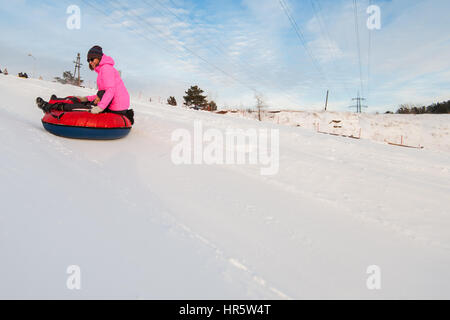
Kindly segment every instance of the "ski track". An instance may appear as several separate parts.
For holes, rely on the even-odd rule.
[[[443,183],[444,179],[440,184],[432,181],[437,170],[430,170],[419,177],[411,174],[416,173],[417,167],[407,164],[412,162],[410,158],[420,154],[421,150],[401,150],[396,151],[390,146],[380,146],[389,150],[396,156],[385,157],[382,159],[370,150],[364,154],[368,160],[362,163],[350,162],[351,155],[346,155],[347,159],[339,161],[339,165],[336,165],[335,159],[318,154],[311,153],[301,150],[302,160],[296,163],[297,164],[314,167],[314,159],[324,160],[330,163],[334,170],[328,170],[328,176],[332,176],[339,168],[343,164],[350,168],[348,172],[357,172],[360,170],[368,171],[375,177],[389,173],[387,179],[391,181],[402,181],[402,188],[420,185],[420,189],[427,189],[428,187],[439,188],[450,190],[448,183]],[[319,200],[342,209],[342,212],[365,223],[372,223],[380,225],[412,240],[419,241],[448,250],[450,246],[441,242],[431,240],[424,236],[420,236],[411,230],[397,223],[385,220],[381,217],[373,217],[358,213],[358,210],[354,210],[355,201],[350,201],[344,192],[344,199],[333,199],[322,192],[316,191],[312,192],[305,189],[301,189],[291,182],[278,180],[265,177],[258,177],[258,174],[245,168],[240,168],[232,165],[232,170],[248,177],[255,177],[262,181],[283,189],[288,192],[298,194]],[[447,176],[450,182],[450,176],[448,172],[449,165],[443,166],[437,169],[441,169],[439,173]],[[387,164],[388,168],[383,170],[379,167],[373,165],[375,160],[382,161]],[[191,119],[184,117],[170,118],[185,124],[193,121]],[[365,200],[361,198],[359,205],[364,208],[374,200],[371,199]],[[223,121],[216,121],[211,124],[209,120],[208,123],[210,127],[223,125]],[[330,137],[326,137],[331,140],[342,142],[342,138]],[[287,149],[283,146],[283,151],[286,153],[293,150],[287,146]],[[383,210],[392,210],[392,208],[384,207]],[[157,113],[153,111],[152,115],[158,117]],[[310,156],[311,160],[303,159]],[[427,168],[424,163],[422,169]],[[294,138],[299,136],[294,133]],[[347,145],[353,145],[350,141]],[[398,169],[402,171],[408,171],[400,173]],[[358,179],[363,180],[364,176]],[[382,178],[379,184],[383,183]],[[405,153],[410,155],[405,157]],[[447,157],[449,161],[450,164],[450,157]]]
[[[112,225],[100,214],[94,215],[95,225],[103,228],[106,235],[123,225],[123,233],[144,239],[139,248],[153,248],[151,236],[141,232],[147,227],[172,239],[166,246],[178,252],[180,241],[190,248],[185,257],[200,260],[189,267],[198,278],[205,270],[215,285],[209,292],[217,296],[272,299],[329,298],[448,298],[450,294],[450,255],[448,194],[450,190],[450,158],[447,153],[402,149],[370,142],[318,135],[302,129],[285,127],[246,119],[225,118],[208,113],[134,102],[137,123],[127,139],[111,142],[69,140],[49,135],[40,124],[40,114],[34,109],[34,95],[49,95],[57,91],[69,95],[74,87],[31,82],[30,93],[24,96],[9,92],[10,85],[0,78],[0,94],[10,96],[0,107],[0,116],[8,125],[0,127],[3,149],[8,165],[20,160],[20,150],[25,158],[54,160],[64,179],[76,179],[85,175],[94,190],[104,188],[114,196],[121,208],[129,208],[130,222],[116,212],[111,212]],[[195,120],[223,131],[229,128],[280,128],[280,173],[272,177],[263,177],[256,166],[176,166],[171,163],[171,134],[175,129],[184,128],[192,131]],[[144,282],[136,288],[129,286],[121,295],[118,288],[108,286],[86,293],[87,297],[124,296],[130,298],[148,298],[148,283]],[[375,292],[367,290],[365,268],[378,262],[385,271],[383,291]],[[23,175],[18,168],[1,166],[0,176],[9,179]],[[0,218],[4,240],[8,237],[8,214]],[[205,284],[194,292],[193,297],[205,298]],[[179,295],[160,289],[160,297],[179,297]],[[123,242],[118,252],[127,252],[131,243]],[[127,259],[146,265],[150,262],[134,258],[130,253]],[[184,298],[191,282],[177,277],[178,281],[185,281]],[[12,140],[24,144],[19,151],[15,150]],[[27,294],[21,293],[17,296],[42,296],[34,292]],[[43,296],[54,296],[58,290],[53,289]],[[137,284],[139,280],[128,274],[130,282]],[[11,101],[17,101],[21,108],[13,107]],[[79,96],[88,92],[77,88]],[[117,168],[127,168],[126,172],[116,172]],[[7,297],[8,293],[0,290],[0,296]],[[51,180],[57,181],[58,171]],[[34,191],[21,186],[28,193]],[[172,289],[176,284],[167,283]],[[154,253],[161,258],[164,254]],[[42,182],[44,188],[50,187]]]
[[[283,182],[271,181],[271,178],[264,178],[260,177],[253,171],[243,167],[227,167],[227,171],[231,168],[235,172],[248,177],[250,179],[257,179],[266,183],[268,183],[286,191],[298,194],[301,194],[317,201],[321,201],[336,208],[339,212],[347,215],[358,222],[371,227],[375,225],[380,227],[389,233],[400,235],[410,240],[418,241],[426,246],[434,246],[440,249],[448,250],[448,245],[428,239],[427,237],[421,237],[406,227],[395,223],[384,220],[379,217],[373,217],[355,212],[354,207],[354,202],[341,203],[343,201],[328,199],[316,193],[313,193],[298,189],[294,185],[284,184]],[[309,247],[313,245],[314,241],[307,237],[300,237],[302,240],[296,243],[304,247]],[[288,234],[296,234],[291,229]],[[362,206],[366,205],[363,201]],[[326,159],[326,157],[321,157],[322,159]],[[353,203],[353,211],[351,206]],[[274,223],[278,222],[276,219]],[[157,122],[154,119],[153,122]]]
[[[224,253],[210,242],[174,219],[169,213],[169,209],[165,207],[166,213],[160,212],[160,216],[150,217],[154,224],[167,226],[169,233],[173,233],[178,237],[195,239],[215,251],[216,259],[223,264],[229,264],[233,270],[224,271],[228,277],[240,279],[249,287],[248,282],[254,282],[256,286],[255,292],[247,292],[241,297],[266,298],[288,298],[275,288],[268,288],[265,281],[248,269],[243,270],[236,267],[235,259],[226,257]],[[79,142],[72,140],[66,140],[50,135],[39,125],[32,123],[33,127],[24,118],[6,110],[0,108],[0,114],[3,119],[7,119],[13,123],[14,131],[19,132],[23,130],[27,132],[28,143],[39,145],[44,145],[55,152],[47,151],[47,154],[51,154],[53,158],[59,154],[64,158],[68,158],[70,165],[65,165],[65,170],[73,170],[74,165],[83,171],[86,162],[90,162],[96,167],[103,168],[107,165],[105,161],[101,161],[94,159],[74,150],[73,143],[77,144]],[[128,197],[133,190],[128,186],[118,187],[114,191],[121,202],[126,204],[131,208],[141,206],[130,200]],[[102,178],[103,182],[108,185],[113,185],[115,179],[110,176],[105,172]],[[242,274],[236,276],[236,272]],[[239,282],[234,285],[240,286]],[[208,298],[204,295],[203,298]]]

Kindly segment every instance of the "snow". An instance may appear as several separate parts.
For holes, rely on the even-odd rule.
[[[415,147],[424,147],[431,150],[450,152],[450,114],[437,115],[433,114],[412,115],[386,114],[372,114],[364,113],[360,114],[348,112],[324,112],[302,111],[274,111],[262,110],[262,120],[274,123],[297,127],[301,127],[315,131],[330,133],[347,136],[352,136],[381,143],[385,143],[389,142],[397,144],[401,144],[402,140],[404,145]],[[257,119],[259,114],[255,111],[251,112],[244,110],[236,110],[226,114],[229,115],[253,119]]]
[[[133,101],[136,123],[130,135],[120,141],[85,141],[60,138],[46,133],[40,122],[43,113],[35,107],[35,97],[93,94],[92,90],[42,81],[1,75],[0,80],[0,195],[0,298],[45,298],[79,299],[86,298],[168,299],[381,299],[450,298],[450,214],[448,198],[450,187],[450,161],[448,129],[448,116],[390,118],[389,133],[404,131],[396,127],[404,120],[405,126],[421,125],[426,133],[431,128],[440,139],[415,141],[424,145],[425,149],[410,149],[393,146],[366,138],[359,140],[319,134],[310,128],[292,126]],[[172,159],[172,134],[181,128],[193,132],[199,120],[205,129],[216,129],[224,133],[230,128],[268,130],[279,130],[280,140],[279,172],[274,175],[261,175],[260,165],[175,165]],[[66,271],[71,264],[81,267],[81,290],[69,290],[65,284],[69,276]],[[367,269],[374,265],[379,266],[381,273],[381,290],[369,290]],[[381,121],[373,115],[362,117],[375,132],[383,132]],[[326,123],[335,114],[320,114]]]

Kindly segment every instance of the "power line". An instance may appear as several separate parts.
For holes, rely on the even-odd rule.
[[[166,47],[162,46],[159,42],[157,42],[153,39],[152,39],[141,33],[134,32],[137,31],[124,24],[120,27],[123,27],[128,30],[132,33],[136,34],[138,36],[142,37],[143,39],[153,43],[156,46],[164,50],[170,54],[175,56],[174,52]],[[110,14],[100,8],[93,5],[88,1],[84,0],[82,0],[85,4],[98,11],[111,21],[117,23],[117,20],[113,19],[110,15]],[[72,2],[68,1],[66,2],[70,3]]]
[[[145,26],[146,30],[152,29],[154,34],[167,41],[173,40],[177,42],[179,47],[182,47],[186,51],[217,71],[219,71],[229,78],[230,78],[241,85],[257,93],[258,91],[252,84],[245,83],[220,67],[204,58],[192,49],[183,44],[180,44],[178,39],[171,38],[161,33],[163,32],[158,28],[144,19],[140,16],[128,11],[127,14],[136,18],[134,22]],[[174,51],[168,49],[147,36],[129,27],[129,25],[122,25],[127,29],[137,35],[142,37],[146,40],[156,44],[174,56]],[[297,34],[303,36],[300,29],[291,15],[286,4],[281,0],[280,3],[288,17],[293,24]],[[104,14],[106,18],[110,18],[110,14],[101,9],[99,6],[95,6],[86,0],[82,0],[85,4]],[[323,73],[313,55],[310,51],[305,42],[304,45],[306,50],[322,75],[328,81],[327,77]],[[223,53],[221,49],[216,46],[217,49]],[[180,55],[175,55],[179,58],[180,58]],[[174,14],[178,17],[178,15]]]
[[[246,76],[249,76],[258,83],[259,82],[265,83],[271,87],[277,87],[291,102],[296,103],[294,98],[282,88],[275,84],[268,82],[265,77],[260,75],[253,71],[249,69],[248,65],[244,62],[238,57],[239,62],[233,60],[229,58],[228,54],[221,48],[213,43],[209,43],[206,47],[208,50],[212,52],[210,49],[212,46],[216,52],[226,58],[226,60],[230,62],[230,64],[237,68],[242,70],[242,69],[246,71]],[[159,0],[154,0],[162,7],[179,21],[185,23],[186,21],[173,12],[174,11]],[[224,49],[225,46],[220,39],[215,39]],[[143,0],[143,2],[155,9],[157,9],[147,1]],[[195,25],[199,25],[198,23],[194,22],[189,22]],[[158,10],[162,14],[167,17],[162,12]]]
[[[127,24],[124,24],[120,26],[126,29],[132,33],[155,45],[155,46],[160,48],[168,53],[168,54],[173,56],[178,59],[182,59],[183,58],[179,55],[178,55],[172,50],[151,38],[150,38],[145,34],[140,33],[126,25]],[[81,0],[86,4],[102,14],[111,21],[116,23],[118,21],[109,16],[111,15],[110,14],[100,8],[95,6],[90,3],[85,1],[86,0]],[[209,65],[207,67],[212,69]]]
[[[169,1],[174,7],[178,7],[177,6],[173,1],[174,0],[169,0]]]
[[[134,13],[130,13],[128,9],[130,9],[128,7],[124,6],[119,6],[123,8],[127,11],[127,15],[131,16],[135,19],[133,20],[140,22],[145,20],[143,17]],[[160,38],[165,38],[167,39],[169,37],[165,36],[161,37],[161,30],[150,23],[144,23],[145,28],[152,27],[152,29],[156,29]],[[253,86],[255,85],[244,84],[244,83],[233,76],[233,79],[245,86],[253,89],[254,90],[251,90],[257,94],[260,92]],[[287,94],[285,96],[295,104],[297,104],[297,102],[293,100],[291,95]],[[221,49],[217,47],[218,50],[228,59],[226,55]],[[187,50],[193,51],[193,50],[186,47],[186,46],[182,46]],[[150,5],[152,8],[158,10],[161,14],[161,12],[152,5]],[[170,40],[178,41],[178,39],[172,39]],[[149,5],[148,1],[145,3]],[[139,24],[143,25],[143,22]],[[179,20],[183,22],[185,21]],[[209,49],[209,45],[207,48]],[[279,90],[283,91],[282,89]],[[273,86],[272,83],[271,86]]]
[[[332,44],[333,44],[332,38],[328,29],[325,24],[321,13],[323,10],[319,0],[310,0],[311,6],[313,8],[313,12],[316,17],[317,21],[318,21],[321,32],[324,36],[324,38],[327,42],[328,48],[331,53],[332,57],[332,62],[335,69],[338,73],[341,73],[339,68],[336,63],[337,59],[337,56],[336,51]],[[347,94],[350,98],[351,94],[350,91],[345,81],[341,81]]]
[[[209,43],[205,48],[210,49],[212,46],[215,50],[215,51],[225,57],[233,66],[246,71],[246,76],[249,76],[258,83],[264,83],[271,88],[275,87],[281,91],[286,98],[295,104],[297,103],[296,99],[292,97],[292,95],[285,91],[285,89],[281,87],[276,83],[275,84],[268,81],[264,75],[258,74],[259,73],[250,69],[247,62],[242,61],[239,56],[233,57],[239,61],[232,60],[224,50],[226,47],[220,39],[216,38],[215,39],[222,48],[213,43]],[[181,22],[185,23],[186,21],[173,12],[173,10],[165,5],[159,0],[154,0],[162,7]],[[195,22],[190,22],[196,25],[200,25]],[[144,2],[148,4],[148,1],[143,0]]]
[[[212,63],[195,52],[194,51],[183,44],[179,43],[178,45],[195,57],[202,61],[206,64],[212,67],[222,73],[226,76],[245,87],[256,93],[258,92],[258,90],[249,85],[246,84],[241,81],[221,68]],[[160,30],[152,24],[148,22],[144,22],[147,28],[149,27],[154,30],[156,30],[156,34],[161,38],[165,38],[168,39],[168,37],[163,35],[162,34],[161,30]],[[107,13],[94,6],[89,2],[86,0],[82,0],[83,2],[92,7],[100,11],[106,15],[108,17]],[[131,14],[132,16],[140,18],[140,17],[132,13]],[[173,38],[169,40],[173,40],[177,41],[178,40]]]
[[[355,28],[357,47],[358,57],[359,67],[361,91],[362,94],[363,92],[363,81],[362,72],[361,53],[361,49],[359,32],[358,17],[358,11],[357,0],[353,0],[354,15],[355,21]]]
[[[140,22],[146,20],[139,16],[139,15],[132,13],[130,15],[129,10],[127,10],[127,15],[134,17],[136,21],[145,26],[145,28],[151,27],[152,29],[157,30],[157,35],[161,38],[169,38],[166,36],[161,36],[162,33],[161,30],[156,27],[152,24],[148,22],[146,23],[142,23]],[[222,69],[211,63],[209,63],[209,64],[214,66],[219,69],[234,80],[240,84],[246,87],[251,89],[255,94],[260,94],[260,91],[255,88],[254,85],[246,84],[241,81],[234,76],[226,72]],[[184,45],[179,45],[181,46],[186,50],[192,53],[193,51],[193,50]],[[297,104],[297,102],[293,100],[291,96],[287,93],[288,100],[290,100],[295,104]],[[130,9],[129,8],[125,6],[120,6],[127,9]],[[178,41],[178,39],[171,38],[173,39],[170,40]],[[154,5],[151,7],[155,9]],[[194,55],[198,56],[195,52]],[[203,57],[202,60],[204,61]]]
[[[279,0],[280,5],[291,24],[297,36],[305,50],[309,56],[315,67],[319,73],[325,80],[328,84],[328,79],[314,56],[310,50],[307,44],[304,36],[303,33],[297,23],[293,17],[290,13],[287,5],[284,0]]]
[[[368,65],[367,84],[367,97],[370,101],[370,86],[371,68],[371,56],[372,38],[372,31],[373,30],[369,29],[369,33],[368,40],[369,38],[368,49]],[[373,5],[372,4],[372,0],[369,0],[369,6]]]

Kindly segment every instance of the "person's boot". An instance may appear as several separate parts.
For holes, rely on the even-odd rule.
[[[44,101],[42,98],[38,97],[36,100],[36,103],[38,107],[39,108],[45,113],[49,113],[51,111],[52,105]]]

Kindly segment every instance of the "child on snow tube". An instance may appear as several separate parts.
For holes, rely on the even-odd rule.
[[[119,113],[118,114],[126,115],[132,121],[133,110],[128,110],[130,105],[130,97],[118,71],[114,67],[115,62],[112,58],[103,54],[103,49],[99,46],[95,46],[88,51],[87,59],[90,69],[98,73],[97,82],[99,91],[97,95],[82,97],[70,97],[73,103],[65,104],[53,104],[45,102],[42,98],[36,98],[36,104],[46,113],[54,109],[58,109],[64,111],[71,111],[75,109],[85,108],[95,115],[103,112]],[[57,100],[56,97],[52,95],[52,100]]]

